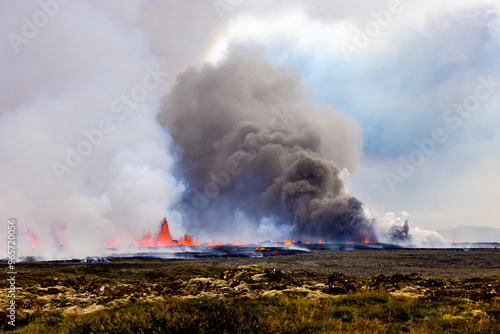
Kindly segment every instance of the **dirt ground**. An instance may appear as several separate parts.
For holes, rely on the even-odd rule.
[[[500,249],[473,249],[468,251],[456,250],[392,249],[390,250],[319,250],[296,255],[255,258],[209,258],[189,260],[166,260],[160,261],[148,260],[149,265],[172,268],[188,264],[232,268],[243,265],[255,264],[271,268],[275,268],[288,271],[293,270],[305,269],[326,274],[337,271],[349,275],[374,276],[382,274],[389,275],[397,273],[404,274],[417,273],[422,276],[448,276],[446,277],[485,275],[500,275]]]
[[[124,270],[149,270],[166,269],[173,270],[190,266],[233,268],[240,266],[253,264],[287,271],[302,270],[309,270],[324,274],[339,272],[349,275],[369,276],[416,273],[422,276],[448,278],[458,277],[500,275],[500,249],[443,250],[435,249],[394,249],[378,250],[369,249],[365,250],[315,250],[294,255],[259,257],[235,257],[213,258],[178,259],[132,258],[122,258],[112,259],[108,262],[95,264],[105,268]],[[23,273],[30,275],[45,276],[46,269],[61,269],[67,267],[74,267],[84,263],[74,261],[50,261],[46,262],[25,262],[17,264],[20,279],[23,279]]]
[[[252,300],[278,295],[301,295],[314,300],[356,292],[384,291],[397,296],[404,296],[426,301],[441,300],[445,298],[456,298],[478,302],[498,303],[500,296],[500,249],[448,250],[414,249],[373,250],[319,250],[284,256],[179,259],[123,258],[111,259],[107,262],[86,263],[77,261],[26,262],[17,264],[16,287],[16,304],[21,322],[28,324],[34,313],[51,311],[67,314],[85,314],[141,301],[163,301],[175,298],[213,298],[219,300],[241,298]],[[9,302],[7,280],[0,283],[0,314],[5,314]]]

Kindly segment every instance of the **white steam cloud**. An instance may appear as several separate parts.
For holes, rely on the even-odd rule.
[[[0,102],[0,149],[2,160],[0,167],[0,216],[6,218],[17,217],[18,230],[22,232],[29,228],[39,238],[35,255],[49,257],[56,256],[54,247],[63,242],[57,234],[66,233],[68,243],[64,255],[77,257],[90,255],[121,234],[128,236],[139,235],[147,230],[156,230],[161,218],[168,214],[168,209],[179,197],[183,187],[169,174],[174,162],[171,152],[171,138],[156,120],[168,75],[165,61],[151,54],[149,37],[135,22],[145,1],[133,1],[104,3],[95,1],[52,2],[53,17],[35,1],[25,2],[1,2],[0,31],[11,38],[1,40],[0,47],[2,51],[0,87],[3,93]],[[171,213],[171,227],[179,233],[183,232],[179,221]],[[47,13],[48,23],[42,25],[44,16],[39,13]]]
[[[432,231],[422,229],[408,221],[410,214],[404,211],[398,216],[391,212],[388,212],[381,217],[370,212],[367,208],[364,213],[375,220],[374,226],[378,240],[383,243],[397,243],[405,246],[428,247],[445,246],[446,241],[439,233]]]

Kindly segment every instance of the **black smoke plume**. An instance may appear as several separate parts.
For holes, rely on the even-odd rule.
[[[207,64],[200,68],[193,68],[179,75],[160,117],[160,121],[167,126],[179,151],[180,169],[177,173],[184,178],[188,190],[182,208],[188,229],[194,233],[241,235],[241,231],[258,231],[261,225],[271,223],[277,230],[304,241],[309,238],[333,241],[363,241],[369,238],[373,241],[372,222],[365,217],[361,202],[347,193],[338,166],[352,168],[359,157],[361,139],[358,127],[333,107],[318,107],[301,86],[297,75],[284,68],[276,68],[254,56],[233,52],[222,64],[214,65]]]
[[[407,241],[409,238],[409,227],[408,220],[405,220],[404,224],[400,224],[394,223],[391,227],[389,231],[388,235],[391,241],[394,242]]]

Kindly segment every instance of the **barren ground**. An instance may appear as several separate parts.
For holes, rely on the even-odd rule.
[[[227,307],[231,310],[242,303],[263,303],[270,298],[279,298],[270,313],[277,312],[270,319],[268,314],[257,320],[272,326],[272,320],[283,316],[279,308],[291,304],[296,312],[320,307],[313,317],[324,311],[319,301],[327,300],[334,311],[345,306],[346,310],[340,318],[325,316],[311,323],[311,334],[345,326],[365,326],[362,314],[367,311],[379,320],[382,332],[397,322],[397,329],[446,328],[483,328],[485,333],[494,333],[499,328],[500,282],[500,249],[475,249],[468,251],[401,249],[386,250],[362,250],[342,251],[320,250],[295,255],[255,258],[217,258],[181,259],[121,258],[102,263],[60,262],[43,262],[23,263],[17,264],[16,299],[18,330],[23,333],[52,331],[56,325],[57,332],[65,333],[77,328],[84,333],[93,324],[85,316],[92,315],[100,319],[99,326],[110,317],[104,314],[121,314],[126,319],[141,312],[149,312],[149,308],[131,311],[130,306],[151,303],[163,311],[169,307],[189,307],[188,315],[178,315],[183,318],[199,309],[199,305],[175,304],[183,300],[213,300],[218,305],[215,309]],[[5,279],[0,285],[0,313],[6,313],[8,288]],[[406,310],[401,319],[385,319],[375,313],[393,312],[393,307]],[[332,301],[337,297],[354,298],[356,307]],[[283,331],[302,331],[306,325],[298,321]],[[199,332],[202,325],[198,316],[190,325]],[[113,322],[109,330],[134,331],[128,327],[124,329]],[[243,322],[234,325],[240,328],[254,325]],[[429,316],[429,307],[434,307],[434,317]],[[278,332],[283,329],[279,321],[275,324]],[[457,301],[463,304],[459,307],[451,306]],[[451,318],[445,314],[459,312]],[[389,307],[389,311],[380,309],[380,307]],[[11,329],[4,324],[2,329]],[[373,301],[366,304],[366,298]]]

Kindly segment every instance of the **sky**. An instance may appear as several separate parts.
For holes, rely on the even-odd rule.
[[[350,170],[349,190],[376,213],[407,211],[418,225],[428,229],[443,229],[463,225],[500,227],[500,214],[496,200],[500,187],[500,179],[497,174],[500,169],[500,61],[500,34],[499,5],[492,1],[349,1],[313,1],[279,2],[241,1],[231,9],[226,31],[208,58],[215,62],[234,45],[250,45],[274,63],[290,65],[297,70],[316,101],[325,105],[333,104],[361,125],[363,132],[363,156],[356,168]],[[484,82],[491,82],[478,90],[489,97],[476,96],[476,90]]]
[[[175,176],[178,154],[169,133],[156,121],[180,73],[206,64],[219,65],[235,50],[247,50],[273,65],[294,72],[313,101],[324,107],[324,115],[313,113],[325,131],[335,118],[327,112],[342,112],[360,133],[356,161],[337,161],[350,193],[360,199],[374,216],[392,212],[427,230],[440,230],[465,225],[500,227],[500,215],[497,203],[500,186],[500,59],[500,3],[486,0],[401,1],[335,0],[105,0],[29,0],[20,2],[0,2],[0,120],[0,217],[15,217],[42,237],[54,238],[54,229],[68,228],[68,237],[75,239],[93,229],[92,245],[75,243],[75,253],[104,244],[119,231],[136,233],[139,229],[155,229],[160,218],[168,215],[173,235],[181,235],[187,231],[180,215],[170,207],[182,197],[187,185]],[[57,222],[49,228],[41,228],[46,221]]]

